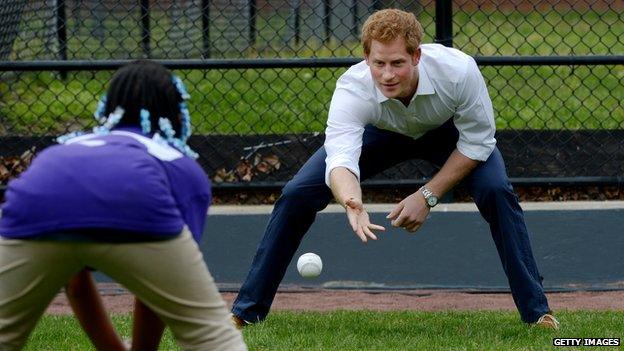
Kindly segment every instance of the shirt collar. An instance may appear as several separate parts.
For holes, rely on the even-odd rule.
[[[428,95],[435,94],[435,90],[433,85],[427,73],[421,60],[417,66],[419,74],[419,80],[417,90],[412,99],[413,100],[418,95]],[[389,100],[379,89],[374,82],[375,91],[377,98],[377,102],[382,103]]]
[[[142,129],[138,126],[134,126],[124,125],[122,126],[116,126],[111,129],[113,130],[117,130],[126,131],[138,134],[143,134]]]
[[[433,85],[428,75],[423,63],[422,64],[422,60],[418,65],[419,77],[419,81],[417,89],[415,96],[418,95],[428,95],[435,94],[435,90]]]

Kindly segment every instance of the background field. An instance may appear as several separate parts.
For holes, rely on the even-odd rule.
[[[184,79],[191,93],[190,109],[196,134],[254,134],[320,132],[324,130],[327,110],[337,77],[344,72],[344,68],[290,69],[186,71],[178,72]],[[624,127],[624,89],[618,89],[624,76],[624,67],[595,66],[583,67],[490,67],[482,67],[495,109],[497,129],[618,129]],[[55,73],[23,73],[10,89],[6,82],[0,82],[0,113],[6,116],[6,128],[17,134],[59,134],[68,129],[79,129],[93,125],[91,114],[110,76],[109,72],[81,72],[69,74],[67,81],[58,80]]]
[[[198,70],[177,72],[186,81],[192,96],[190,105],[196,131],[200,134],[250,134],[319,132],[324,130],[327,110],[336,79],[346,68],[324,69],[274,69]],[[494,104],[498,129],[620,129],[624,124],[624,90],[619,88],[624,78],[624,66],[512,66],[502,67],[488,66],[482,68]],[[621,22],[621,14],[611,9],[576,11],[499,11],[485,9],[481,11],[455,11],[453,17],[455,30],[454,45],[471,55],[482,56],[547,55],[587,55],[624,53],[624,26],[615,25]],[[58,134],[70,129],[81,129],[92,125],[91,114],[110,77],[110,72],[69,72],[67,80],[61,80],[57,72],[22,72],[12,77],[8,76],[0,82],[0,133],[20,134]],[[355,38],[322,43],[313,37],[300,43],[284,42],[278,32],[289,28],[285,26],[287,14],[278,12],[267,16],[259,16],[257,25],[260,48],[224,53],[225,58],[361,57],[361,47]],[[127,15],[117,22],[113,33],[102,42],[93,37],[93,33],[69,20],[70,35],[67,43],[69,59],[105,59],[121,50],[131,57],[142,57],[137,43],[140,32],[135,18]],[[152,11],[152,40],[155,58],[177,50],[174,43],[167,43],[171,23],[165,12]],[[36,57],[39,53],[34,49],[46,46],[42,37],[18,38],[14,46],[15,59]],[[426,29],[425,42],[432,42],[434,26],[431,8],[418,14]],[[200,57],[201,36],[193,39],[185,57]],[[188,27],[188,35],[198,35],[197,28]],[[30,25],[40,27],[45,25],[34,20]],[[84,26],[89,27],[95,25],[87,21]]]

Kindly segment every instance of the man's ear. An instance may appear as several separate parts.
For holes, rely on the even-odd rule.
[[[421,55],[421,50],[419,46],[414,52],[412,55],[412,65],[416,66],[419,63]]]
[[[369,55],[365,53],[364,56],[364,58],[368,66],[369,65],[370,67],[369,59]]]

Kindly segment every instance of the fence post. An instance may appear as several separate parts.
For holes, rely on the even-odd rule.
[[[352,21],[351,34],[352,36],[357,38],[359,26],[358,7],[358,0],[352,0],[351,3],[351,9]]]
[[[65,0],[57,0],[55,12],[56,12],[56,28],[57,36],[59,44],[59,56],[61,60],[67,60],[67,28],[66,13]],[[64,81],[67,77],[67,71],[61,70],[59,74]]]
[[[435,42],[449,47],[453,47],[452,18],[452,0],[436,0],[435,5],[436,16],[435,19],[436,25],[436,29]]]
[[[324,43],[325,44],[329,43],[331,36],[331,0],[324,0],[323,3],[323,19],[325,36],[323,41]]]
[[[300,39],[300,18],[301,4],[301,0],[294,0],[294,9],[293,7],[294,13],[294,37],[295,45],[298,46]]]
[[[379,10],[381,10],[383,7],[382,1],[380,0],[373,0],[371,3],[371,8],[372,12]]]
[[[255,0],[248,0],[248,4],[249,10],[248,8],[249,18],[249,44],[248,44],[250,48],[254,48],[256,43],[256,28],[257,6],[257,1]]]
[[[140,0],[140,13],[141,31],[142,35],[141,40],[141,44],[145,57],[148,58],[151,56],[150,51],[150,29],[149,6],[149,0]]]
[[[210,0],[202,0],[201,19],[202,17],[202,34],[203,54],[203,58],[210,58],[211,54],[210,45]]]

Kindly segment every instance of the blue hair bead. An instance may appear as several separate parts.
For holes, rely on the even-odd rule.
[[[181,140],[185,142],[190,137],[191,133],[191,120],[189,111],[187,106],[185,102],[180,102],[179,106],[181,113],[182,118],[181,129]]]
[[[160,116],[159,121],[159,126],[160,130],[164,133],[164,135],[167,140],[167,141],[171,142],[175,135],[175,131],[174,131],[170,120],[166,118]]]
[[[194,158],[192,159],[197,159],[199,156],[199,154],[195,152],[195,151],[191,149],[189,145],[186,144],[185,143],[183,152],[189,157]]]
[[[185,154],[185,155],[194,159],[197,159],[199,156],[196,152],[191,149],[186,143],[179,139],[175,138],[174,140],[173,138],[173,145],[179,150]]]
[[[107,100],[107,99],[106,95],[103,95],[98,102],[97,105],[96,111],[94,113],[94,118],[100,123],[104,123],[106,117],[104,116],[104,112]]]
[[[151,124],[150,115],[149,111],[145,109],[141,109],[140,112],[140,120],[142,131],[145,134],[149,134],[151,131]]]
[[[118,124],[122,117],[124,113],[124,109],[118,106],[107,118],[105,122],[102,126],[95,127],[93,130],[94,134],[103,135],[108,134],[113,127]]]
[[[76,131],[66,134],[62,135],[56,138],[57,143],[61,144],[65,144],[67,141],[71,139],[85,134],[85,133],[80,131]]]
[[[159,127],[163,135],[164,133],[164,138],[158,133],[155,134],[153,140],[160,143],[167,143],[171,145],[180,151],[187,156],[196,159],[200,156],[190,148],[183,139],[179,138],[175,138],[175,132],[169,119],[162,117],[159,120]]]
[[[185,86],[180,78],[174,75],[172,77],[173,82],[181,96],[184,100],[190,99],[190,95],[187,91]]]

